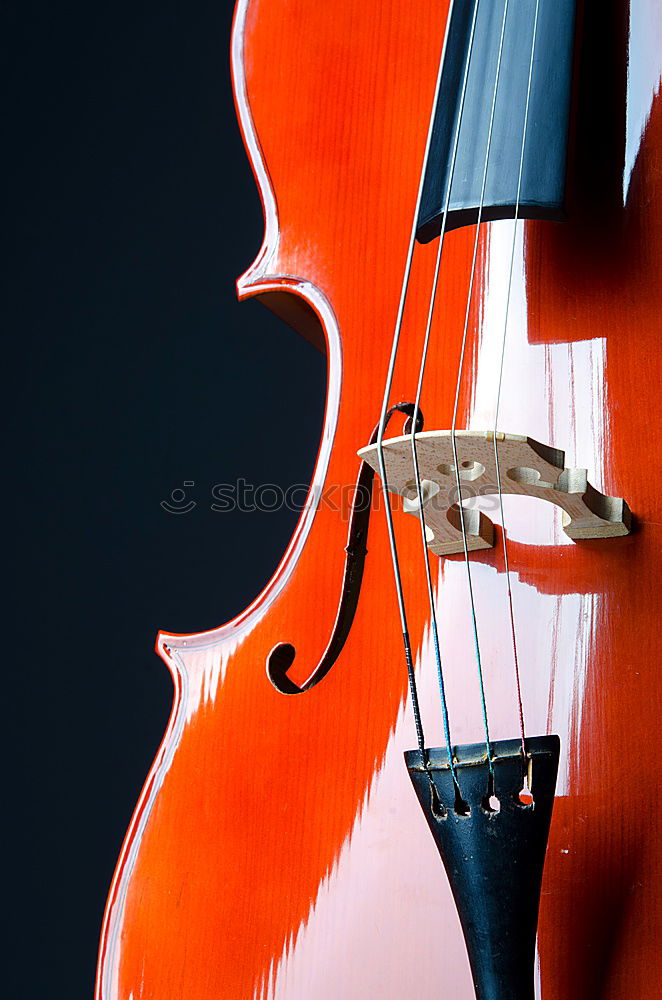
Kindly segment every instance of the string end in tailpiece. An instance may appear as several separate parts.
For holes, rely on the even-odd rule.
[[[520,739],[491,742],[492,768],[486,756],[485,743],[454,747],[455,767],[469,810],[456,812],[456,788],[445,748],[427,748],[427,767],[423,767],[418,749],[404,753],[410,777],[446,870],[457,907],[470,960],[477,1000],[534,1000],[534,974],[536,933],[542,875],[552,812],[560,749],[558,735],[527,737],[526,746],[533,801],[527,805],[519,798],[522,787],[522,745]],[[432,811],[429,781],[435,784],[437,808]]]

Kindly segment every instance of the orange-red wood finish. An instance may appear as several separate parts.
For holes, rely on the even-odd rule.
[[[328,351],[328,407],[310,504],[271,583],[239,619],[206,634],[159,635],[157,647],[174,678],[175,696],[169,727],[132,821],[111,889],[100,948],[97,1000],[357,1000],[365,997],[471,1000],[473,992],[462,936],[442,867],[409,782],[400,752],[415,745],[384,514],[373,511],[365,573],[356,619],[342,654],[326,678],[308,693],[287,698],[266,677],[265,658],[279,641],[297,647],[292,677],[301,684],[313,671],[333,629],[345,558],[347,488],[357,479],[357,449],[366,443],[378,418],[448,3],[425,0],[240,0],[234,27],[233,65],[238,111],[265,208],[266,243],[239,285],[240,296],[258,295]],[[655,416],[659,412],[662,236],[662,107],[649,38],[660,30],[660,9],[644,3],[650,23],[630,25],[626,3],[587,3],[579,59],[577,128],[568,223],[519,224],[499,427],[566,449],[568,465],[585,466],[596,487],[627,498],[638,524],[631,537],[600,542],[568,543],[551,506],[508,497],[507,522],[528,731],[559,731],[563,754],[543,887],[539,932],[539,996],[546,1000],[654,1000],[662,989],[659,778],[659,621],[656,610],[662,539]],[[480,430],[492,427],[513,222],[483,226],[462,396],[462,424]],[[463,229],[448,236],[422,406],[428,428],[450,427],[474,231]],[[433,566],[454,743],[478,741],[481,730],[463,561],[455,557]],[[518,730],[501,542],[472,561],[493,739],[516,737]],[[415,518],[395,514],[428,743],[442,742],[419,531]],[[391,401],[413,399],[434,257],[435,244],[417,250]]]

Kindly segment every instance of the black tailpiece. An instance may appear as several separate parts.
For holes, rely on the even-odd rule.
[[[526,739],[527,761],[523,761],[521,743],[515,739],[491,743],[494,777],[493,789],[484,744],[455,747],[456,771],[461,797],[457,796],[445,748],[426,749],[427,767],[423,766],[420,750],[404,753],[409,773],[445,867],[459,913],[472,970],[477,1000],[534,1000],[534,971],[536,932],[542,874],[555,791],[560,745],[557,735]],[[527,773],[534,805],[523,805],[519,797]],[[469,807],[468,814],[454,811],[462,808],[462,799]]]

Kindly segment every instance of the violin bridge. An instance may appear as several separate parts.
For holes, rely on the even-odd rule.
[[[565,453],[523,436],[498,433],[496,443],[502,494],[530,496],[549,501],[562,509],[562,523],[565,533],[572,539],[604,538],[627,535],[631,530],[631,513],[625,500],[603,495],[588,482],[586,469],[564,468]],[[463,552],[462,520],[458,504],[457,478],[454,460],[451,430],[422,432],[416,435],[416,448],[420,477],[420,496],[417,488],[410,435],[396,437],[382,442],[388,490],[403,497],[403,510],[420,517],[423,512],[429,550],[440,556]],[[482,511],[464,506],[469,499],[499,494],[493,432],[463,431],[455,432],[457,459],[468,551],[491,548],[494,543],[494,525]],[[357,453],[379,474],[377,445],[370,445]]]

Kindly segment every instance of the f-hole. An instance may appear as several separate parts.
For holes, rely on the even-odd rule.
[[[324,678],[336,661],[343,648],[352,626],[359,598],[367,549],[367,540],[374,482],[374,471],[367,463],[361,462],[357,479],[352,512],[349,525],[343,583],[334,627],[326,649],[315,670],[304,684],[298,685],[287,675],[296,657],[296,648],[289,642],[278,643],[269,653],[266,664],[267,676],[277,690],[284,695],[300,694],[309,690]],[[407,417],[404,427],[404,434],[410,433],[415,410],[414,403],[402,402],[391,407],[386,416],[385,427],[396,412],[404,413]],[[423,417],[420,409],[416,419],[416,433],[423,429]],[[376,442],[379,426],[371,434],[370,445]]]

